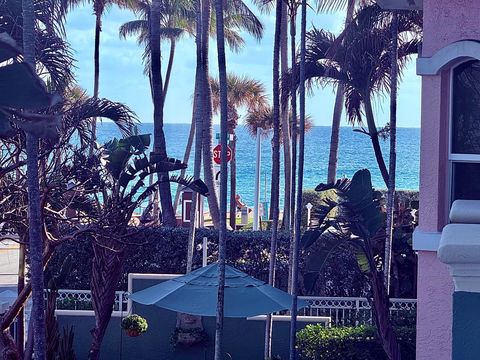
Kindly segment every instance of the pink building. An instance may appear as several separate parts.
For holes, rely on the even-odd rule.
[[[417,62],[417,72],[422,78],[421,160],[420,179],[420,224],[414,235],[414,247],[418,252],[417,360],[461,360],[480,359],[480,321],[475,319],[480,317],[480,203],[472,200],[480,200],[480,0],[377,0],[382,7],[389,8],[423,10],[424,26],[424,41]]]

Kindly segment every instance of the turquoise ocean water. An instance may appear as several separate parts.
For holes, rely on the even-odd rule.
[[[359,169],[368,168],[371,172],[374,186],[379,189],[385,187],[376,163],[370,140],[366,135],[356,132],[350,127],[342,127],[338,168],[338,176],[345,176],[350,177]],[[304,189],[311,189],[320,183],[326,181],[330,135],[330,127],[317,126],[312,128],[305,138],[305,156]],[[419,164],[420,128],[399,128],[398,132],[397,153],[397,188],[415,190],[419,185]],[[253,206],[253,199],[255,168],[255,141],[241,124],[237,129],[237,192],[249,206]],[[183,159],[184,151],[188,136],[190,124],[165,124],[165,131],[168,150],[168,156]],[[271,170],[271,139],[264,139],[262,143],[262,176],[261,199],[269,198],[270,191],[269,187]],[[98,130],[98,141],[102,143],[114,137],[121,136],[113,123],[100,123]],[[139,125],[139,132],[153,134],[153,124],[149,123]],[[384,156],[388,161],[388,140],[382,142]],[[189,173],[193,172],[193,155],[189,163]]]

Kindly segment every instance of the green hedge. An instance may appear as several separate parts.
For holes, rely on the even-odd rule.
[[[388,360],[376,336],[376,329],[372,326],[340,327],[326,328],[322,325],[309,325],[297,333],[297,345],[299,357],[302,360]],[[411,327],[396,327],[397,337],[401,347],[402,356],[402,360],[415,360],[415,328]]]
[[[142,245],[132,245],[128,248],[123,268],[123,275],[119,288],[126,290],[128,273],[168,273],[173,274],[184,273],[186,266],[188,229],[184,228],[169,229],[158,227],[146,227],[140,229],[130,238],[130,242]],[[228,263],[256,278],[267,281],[268,277],[271,231],[238,231],[227,233],[227,259]],[[331,259],[325,269],[319,282],[315,294],[326,296],[363,296],[367,288],[365,280],[362,275],[355,266],[356,260],[347,254],[340,254]],[[63,261],[69,254],[77,260],[60,288],[77,289],[90,289],[91,261],[93,254],[89,238],[67,243],[57,248],[53,258],[48,265],[51,270],[60,268]],[[289,238],[287,233],[279,231],[278,246],[278,257],[276,275],[277,286],[283,289],[287,289],[288,275],[288,264]],[[218,252],[218,231],[201,229],[196,234],[196,250],[194,254],[194,268],[201,267],[202,253],[199,249],[204,235],[208,240],[208,259],[209,263],[216,261]]]

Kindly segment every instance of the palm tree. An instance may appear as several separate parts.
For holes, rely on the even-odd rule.
[[[272,176],[271,189],[272,199],[271,203],[272,215],[270,254],[269,275],[268,283],[273,286],[275,282],[276,259],[277,247],[277,238],[279,215],[279,189],[280,167],[280,154],[279,150],[280,144],[280,90],[279,85],[280,75],[279,71],[280,63],[280,47],[281,33],[282,11],[282,0],[276,0],[275,26],[273,56],[273,128],[272,151]],[[271,342],[272,320],[271,315],[267,316],[265,332],[265,359],[271,358]]]
[[[43,291],[44,287],[43,270],[43,247],[41,217],[39,180],[38,159],[38,138],[32,133],[26,133],[27,173],[28,181],[27,185],[28,189],[29,239],[30,266],[32,290],[32,299],[33,301],[31,318],[33,322],[34,346],[35,358],[41,360],[45,359],[46,354],[45,337],[46,339],[44,308],[44,296]],[[23,30],[23,39],[24,61],[35,70],[35,17],[33,0],[22,0]]]
[[[387,198],[386,217],[386,237],[384,263],[384,278],[387,294],[390,294],[390,279],[391,275],[390,271],[391,265],[393,234],[394,210],[396,178],[396,140],[397,106],[397,90],[398,74],[397,70],[398,52],[398,15],[396,11],[392,11],[391,54],[390,109],[390,121],[389,125],[390,135],[389,173],[389,178]]]
[[[338,155],[340,132],[340,126],[343,107],[344,99],[344,90],[342,85],[338,83],[337,87],[332,122],[332,126],[330,144],[329,158],[327,176],[327,183],[333,183],[336,179],[336,175],[338,159]],[[353,16],[355,5],[358,0],[348,0],[346,14],[345,27],[347,27]],[[327,2],[323,4],[325,8],[324,10],[328,10],[328,6],[333,6],[338,5],[338,0],[334,0],[329,3]]]
[[[260,111],[264,111],[268,106],[266,95],[266,90],[263,84],[259,81],[252,79],[247,76],[239,76],[229,73],[227,77],[228,99],[227,97],[228,113],[228,133],[233,135],[233,141],[230,141],[230,146],[232,149],[232,159],[230,163],[230,225],[233,230],[236,226],[236,203],[235,199],[236,193],[236,139],[235,130],[238,124],[240,118],[239,109],[243,108],[250,113]],[[213,108],[216,113],[220,108],[220,85],[217,79],[212,78],[211,81]]]
[[[305,67],[306,57],[306,32],[307,0],[302,0],[301,7],[301,28],[300,51],[299,82],[299,96],[300,130],[299,143],[298,166],[298,175],[296,199],[295,204],[296,210],[295,227],[291,255],[291,266],[292,270],[291,275],[291,292],[293,297],[291,311],[289,360],[296,360],[296,335],[297,327],[296,320],[297,312],[298,278],[298,260],[299,252],[300,232],[303,192],[304,151],[305,115],[305,75],[306,71]]]
[[[316,81],[322,83],[341,83],[345,90],[345,103],[348,119],[353,124],[363,124],[363,113],[368,127],[362,131],[370,137],[377,162],[384,181],[388,185],[388,172],[383,156],[379,139],[379,131],[376,124],[372,106],[374,96],[389,90],[390,78],[390,50],[391,17],[385,16],[386,12],[382,10],[376,5],[370,5],[362,8],[342,34],[338,38],[328,32],[314,28],[307,35],[306,62],[306,80],[311,83]],[[409,55],[417,53],[420,40],[418,35],[419,25],[416,17],[406,13],[399,17],[399,33],[407,36],[400,36],[398,64],[400,72],[404,67]]]
[[[219,264],[218,285],[218,296],[216,318],[215,344],[214,359],[219,360],[223,359],[223,334],[224,312],[225,280],[226,240],[226,222],[227,200],[227,181],[228,177],[227,170],[227,148],[228,126],[228,88],[225,49],[224,5],[223,0],[215,0],[217,39],[217,51],[219,75],[220,113],[220,133],[221,155],[220,195],[220,216],[219,239],[219,251],[218,260]]]

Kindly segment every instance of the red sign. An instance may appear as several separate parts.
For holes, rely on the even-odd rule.
[[[221,145],[219,144],[213,148],[213,159],[216,164],[220,164],[221,162],[220,155],[221,157]],[[231,148],[227,145],[227,162],[231,161],[232,157],[232,152]]]

